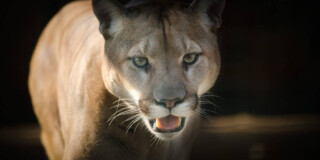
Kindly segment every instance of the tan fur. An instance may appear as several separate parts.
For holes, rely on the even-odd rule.
[[[166,20],[164,24],[167,41],[163,40],[163,28],[159,27],[157,22],[152,15],[146,20],[144,14],[133,19],[120,19],[112,22],[109,32],[113,38],[105,46],[105,40],[99,32],[99,23],[92,10],[91,1],[80,1],[71,3],[62,9],[50,22],[42,34],[39,40],[31,61],[29,80],[29,88],[35,112],[41,126],[41,139],[49,158],[57,160],[64,159],[187,159],[198,127],[199,117],[191,104],[195,101],[191,95],[197,95],[199,97],[212,87],[218,75],[220,63],[219,54],[215,36],[197,14],[193,15],[172,9],[168,11],[170,24]],[[168,111],[158,106],[153,103],[155,93],[168,95],[178,90],[186,93],[185,102],[171,110],[174,115],[188,117],[185,128],[178,133],[162,134],[151,132],[144,117],[155,118],[168,115]],[[126,57],[140,55],[147,56],[152,68],[146,73],[136,69]],[[198,64],[186,71],[180,66],[184,55],[191,52],[202,52]],[[134,110],[140,119],[130,127],[130,114],[116,117],[112,122],[109,118],[121,109]],[[116,107],[118,103],[112,104],[119,98],[126,98],[132,101],[125,101],[124,105]],[[142,106],[141,101],[148,105]]]

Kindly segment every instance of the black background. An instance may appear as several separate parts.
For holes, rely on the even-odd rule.
[[[219,115],[224,115],[245,112],[258,115],[273,115],[314,114],[320,112],[318,96],[320,87],[319,69],[318,65],[319,55],[318,45],[319,41],[319,26],[317,22],[319,18],[315,15],[319,7],[315,1],[271,0],[228,0],[223,15],[223,23],[218,35],[222,60],[222,68],[220,76],[212,92],[220,97],[212,100],[220,107],[217,111]],[[27,86],[27,79],[30,59],[39,35],[49,20],[69,0],[36,0],[30,1],[12,0],[1,4],[1,37],[1,82],[0,121],[1,125],[23,124],[36,122],[32,109]]]

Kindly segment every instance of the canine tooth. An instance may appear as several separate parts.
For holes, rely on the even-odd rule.
[[[181,124],[182,118],[180,116],[178,120],[177,126],[178,128]]]
[[[159,121],[159,117],[158,119],[157,117],[156,122],[155,124],[157,128],[162,128],[162,127]]]

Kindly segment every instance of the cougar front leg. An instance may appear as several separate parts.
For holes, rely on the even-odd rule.
[[[60,133],[57,131],[50,132],[42,130],[41,133],[41,140],[44,146],[45,146],[46,152],[50,160],[61,160],[63,156],[63,149],[64,151],[63,141]]]
[[[94,144],[96,140],[97,126],[96,120],[94,119],[98,116],[96,115],[91,115],[88,113],[74,114],[78,116],[76,116],[71,119],[70,120],[71,123],[67,126],[66,125],[63,131],[65,138],[65,146],[63,158],[65,160],[87,159],[88,154],[90,150],[89,150]]]

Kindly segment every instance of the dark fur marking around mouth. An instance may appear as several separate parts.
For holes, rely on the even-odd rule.
[[[194,103],[194,109],[197,109],[199,104],[199,99],[197,94],[194,95],[195,99],[195,103],[194,101],[195,105]]]

